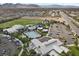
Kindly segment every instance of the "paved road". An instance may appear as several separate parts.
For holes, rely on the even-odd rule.
[[[24,50],[23,48],[22,48],[18,56],[21,56]]]
[[[79,28],[71,22],[74,20],[74,19],[68,16],[63,12],[60,12],[61,16],[65,19],[66,23],[67,21],[68,23],[70,26],[70,27],[74,33],[76,33],[79,37]]]
[[[5,55],[11,56],[15,54],[17,49],[17,47],[14,41],[12,40],[8,37],[2,34],[1,33],[0,40],[1,40],[0,47],[0,56]],[[3,51],[3,50],[6,50],[4,54]]]
[[[22,42],[22,40],[21,42],[18,38],[17,41],[18,39],[21,44],[22,48],[19,54],[17,55],[20,56],[21,56],[24,50],[23,48],[24,44]]]

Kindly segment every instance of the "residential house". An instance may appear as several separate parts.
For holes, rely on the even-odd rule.
[[[3,29],[3,32],[14,33],[19,31],[20,30],[24,28],[24,26],[20,25],[16,25],[12,26],[12,27],[7,29]]]
[[[60,39],[44,39],[44,37],[41,39],[35,39],[31,40],[32,44],[31,42],[32,46],[31,45],[32,49],[34,49],[35,50],[37,54],[44,55],[49,55],[54,56],[52,55],[56,56],[60,54],[64,51],[66,53],[69,51],[68,48],[67,48],[61,45],[64,44],[60,41],[58,40]],[[46,37],[45,36],[45,38],[46,38]]]

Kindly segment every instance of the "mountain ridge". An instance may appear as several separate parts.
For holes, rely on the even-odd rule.
[[[23,4],[19,3],[15,4],[11,3],[4,3],[6,4],[2,4],[1,3],[0,8],[79,8],[79,6],[69,5],[61,5],[57,4],[45,5],[32,4]]]

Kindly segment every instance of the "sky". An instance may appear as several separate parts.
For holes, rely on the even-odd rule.
[[[63,4],[74,5],[72,4],[76,5],[79,5],[79,0],[0,0],[0,2],[1,4],[6,3],[17,3],[30,4]]]

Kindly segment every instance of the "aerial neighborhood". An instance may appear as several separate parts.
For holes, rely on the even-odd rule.
[[[1,8],[0,11],[0,56],[79,56],[79,20],[78,15],[79,17],[79,13],[78,9],[71,8],[73,9],[67,8],[68,9],[62,8],[63,9],[57,8],[42,8],[38,7],[30,8],[31,7],[27,8],[19,8],[21,7],[16,8],[18,7],[14,8],[16,7],[10,8],[12,7],[6,8],[0,7]],[[18,5],[19,7],[19,4],[15,5],[17,6]],[[33,5],[36,6],[38,5]],[[23,4],[22,6],[24,6]]]

